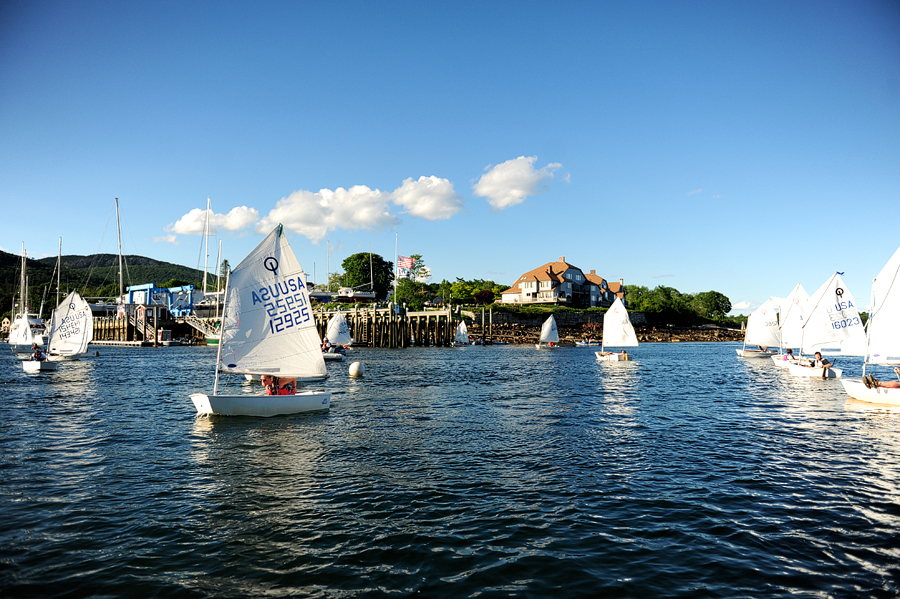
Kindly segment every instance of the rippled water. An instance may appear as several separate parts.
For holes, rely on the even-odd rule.
[[[849,400],[838,381],[799,380],[763,361],[738,360],[732,344],[643,344],[635,362],[597,363],[590,349],[534,350],[532,346],[357,350],[348,362],[329,364],[332,411],[280,418],[196,418],[188,393],[211,390],[214,348],[99,348],[100,357],[62,365],[57,373],[25,374],[7,351],[0,352],[3,375],[0,411],[0,595],[6,597],[228,597],[265,596],[364,597],[397,596],[502,597],[896,597],[900,591],[900,410]],[[352,380],[345,375],[352,360],[366,364],[366,378]],[[845,375],[859,375],[861,363],[843,359]]]

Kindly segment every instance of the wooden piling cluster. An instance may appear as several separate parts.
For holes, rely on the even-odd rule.
[[[404,348],[414,346],[448,346],[452,344],[460,314],[451,310],[416,312],[386,308],[377,309],[357,306],[343,313],[355,343],[380,348]],[[315,316],[317,329],[322,340],[326,336],[328,320],[334,315],[334,311],[316,311]]]

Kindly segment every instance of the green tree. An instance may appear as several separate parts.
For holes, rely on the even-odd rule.
[[[344,270],[344,286],[368,290],[368,286],[374,278],[374,290],[377,298],[386,298],[393,282],[393,263],[385,260],[379,255],[364,252],[351,255],[343,261],[341,265]],[[370,266],[370,255],[371,257],[371,269]]]
[[[188,281],[180,279],[174,278],[166,282],[163,287],[167,288],[171,288],[185,286],[193,284]]]
[[[426,298],[425,292],[411,279],[404,278],[398,280],[396,296],[395,302],[399,304],[406,304],[407,308],[411,310],[419,310],[423,309]]]
[[[692,305],[695,312],[702,317],[715,320],[721,320],[731,310],[732,305],[728,297],[719,292],[713,290],[706,292],[701,292],[694,295]]]

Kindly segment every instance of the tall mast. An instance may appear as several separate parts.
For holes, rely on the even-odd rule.
[[[397,281],[399,273],[398,258],[398,233],[395,233],[395,256],[394,291],[394,296],[393,298],[395,307],[398,305],[397,298]]]
[[[120,301],[124,294],[124,289],[122,253],[121,233],[118,198],[115,198],[117,221],[118,248],[119,258],[119,295]]]
[[[62,239],[60,235],[59,242],[59,250],[57,268],[57,296],[56,305],[58,306],[60,302],[60,292],[61,270],[61,251]]]
[[[219,315],[220,298],[219,294],[220,288],[220,279],[222,264],[222,241],[220,238],[219,243],[219,247],[216,265],[217,263],[216,290],[216,318],[219,318],[220,314]]]
[[[24,242],[22,244],[22,265],[21,270],[20,293],[20,310],[22,314],[27,314],[26,301],[26,254]]]
[[[210,199],[208,196],[208,200],[206,212],[206,219],[205,242],[205,259],[204,268],[203,289],[204,297],[207,291],[207,276],[208,264],[209,252],[208,248],[209,228],[209,219],[210,203]]]
[[[372,258],[371,245],[370,246],[370,290],[374,292],[374,278],[372,262]]]

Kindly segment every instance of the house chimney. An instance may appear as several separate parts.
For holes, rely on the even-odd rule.
[[[565,262],[565,256],[560,256],[558,261],[561,262]]]
[[[592,269],[590,272],[591,275],[596,275],[596,273],[595,269]]]

